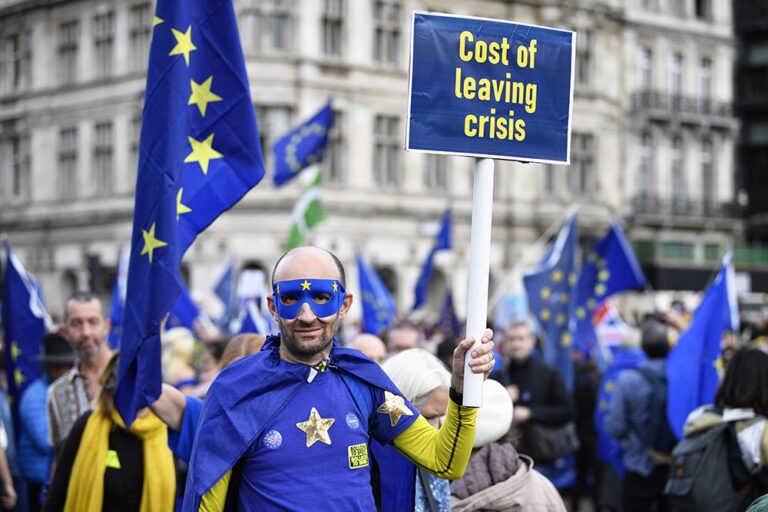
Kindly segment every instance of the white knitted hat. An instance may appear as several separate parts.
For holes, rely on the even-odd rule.
[[[511,426],[513,413],[513,406],[511,398],[504,386],[497,381],[488,378],[483,385],[483,404],[478,412],[475,438],[473,446],[477,448],[498,440],[508,432]]]

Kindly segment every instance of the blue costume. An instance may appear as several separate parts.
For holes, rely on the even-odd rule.
[[[214,382],[205,400],[191,457],[183,510],[197,510],[203,495],[239,463],[242,470],[239,485],[239,506],[246,510],[284,509],[295,510],[311,504],[315,510],[368,510],[375,509],[370,484],[371,464],[368,447],[371,438],[386,445],[412,424],[418,418],[418,411],[404,399],[380,367],[357,351],[343,348],[335,340],[328,360],[318,368],[286,362],[279,358],[279,337],[269,337],[261,352],[237,361],[225,369]],[[398,403],[399,413],[381,411],[383,403]]]

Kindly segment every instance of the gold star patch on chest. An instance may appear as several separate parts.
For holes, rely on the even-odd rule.
[[[309,419],[306,421],[295,424],[299,429],[305,432],[307,437],[306,442],[306,447],[311,447],[315,442],[319,441],[331,446],[331,440],[328,431],[329,429],[336,420],[332,418],[322,418],[316,408],[312,406]]]
[[[413,412],[405,405],[404,398],[385,390],[385,401],[378,407],[377,412],[389,415],[391,426],[395,426],[399,421],[402,416],[412,416]]]

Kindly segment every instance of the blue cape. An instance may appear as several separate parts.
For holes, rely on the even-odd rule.
[[[192,450],[182,511],[197,511],[203,495],[219,481],[236,463],[290,401],[301,388],[297,386],[308,379],[310,366],[300,365],[280,365],[279,348],[280,341],[278,336],[269,336],[261,352],[244,358],[225,368],[212,384],[204,402]],[[343,377],[351,377],[372,386],[402,395],[380,367],[357,350],[342,347],[334,339],[329,364],[330,369],[340,371]]]

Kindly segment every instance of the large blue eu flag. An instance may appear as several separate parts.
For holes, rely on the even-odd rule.
[[[681,335],[668,357],[666,367],[668,387],[667,414],[671,428],[678,438],[682,438],[685,420],[690,412],[699,406],[713,402],[719,381],[716,363],[721,351],[721,342],[725,331],[739,331],[739,321],[733,270],[730,251],[723,259],[720,271],[705,293],[695,313],[689,326]]]
[[[279,139],[273,146],[273,150],[275,166],[273,177],[274,186],[281,186],[297,176],[301,170],[323,160],[328,143],[328,137],[334,121],[334,114],[330,100],[322,109],[309,119]]]
[[[428,289],[432,274],[434,265],[434,257],[437,252],[443,250],[450,250],[452,247],[452,240],[451,229],[452,221],[451,208],[447,208],[444,213],[441,222],[440,228],[435,237],[433,245],[424,262],[414,290],[414,304],[412,308],[414,310],[418,309],[423,306],[426,301],[428,293]]]
[[[179,266],[185,252],[197,235],[259,182],[264,174],[263,160],[232,0],[202,0],[190,1],[158,0],[150,55],[141,134],[133,229],[116,403],[125,423],[130,425],[139,409],[151,403],[159,396],[161,388],[160,343],[160,323],[178,296],[181,284]]]
[[[43,303],[38,283],[25,269],[12,252],[7,240],[3,240],[7,256],[5,269],[4,288],[2,307],[2,318],[4,330],[4,352],[5,366],[8,377],[8,391],[11,398],[15,417],[21,394],[40,374],[40,364],[37,360],[42,344],[42,340],[47,328],[51,323]]]
[[[545,360],[559,370],[568,390],[573,388],[573,369],[571,336],[568,330],[569,309],[576,279],[576,257],[578,246],[578,230],[576,214],[572,214],[565,223],[539,265],[524,275],[523,280],[527,292],[530,311],[534,315],[546,336],[543,351]]]
[[[358,251],[356,257],[357,268],[360,282],[360,290],[362,298],[362,328],[363,332],[377,335],[392,323],[396,316],[397,310],[391,294],[374,269],[365,262]]]
[[[586,256],[576,289],[575,300],[569,325],[573,337],[574,347],[585,358],[600,357],[593,322],[593,315],[599,304],[614,293],[645,288],[647,284],[645,277],[630,245],[617,221],[613,220],[607,233],[595,243],[592,249]]]

